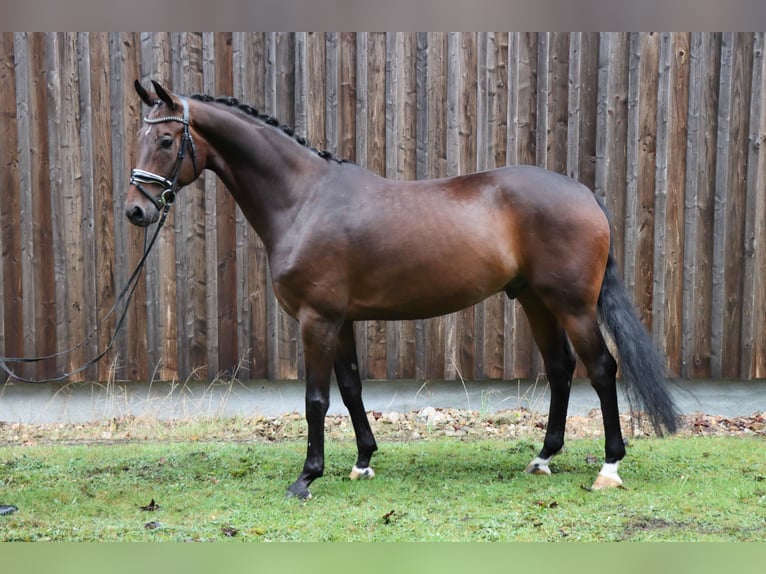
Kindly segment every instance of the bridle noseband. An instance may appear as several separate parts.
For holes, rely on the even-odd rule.
[[[183,132],[175,164],[168,178],[140,169],[133,169],[131,173],[130,184],[135,186],[145,196],[152,202],[159,211],[164,207],[172,205],[176,198],[178,180],[187,145],[188,145],[192,160],[195,179],[198,173],[195,148],[190,129],[189,112],[188,102],[184,98],[180,98],[183,108],[183,117],[173,116],[167,116],[155,118],[144,117],[144,123],[155,124],[176,121],[183,124]],[[158,197],[150,193],[141,184],[157,184],[163,189]]]

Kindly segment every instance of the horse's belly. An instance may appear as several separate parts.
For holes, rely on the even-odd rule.
[[[428,318],[448,314],[473,305],[502,290],[513,278],[513,273],[492,271],[480,271],[457,267],[443,273],[414,272],[409,274],[400,274],[371,284],[366,282],[366,289],[356,290],[349,303],[347,317],[352,320],[406,320]]]

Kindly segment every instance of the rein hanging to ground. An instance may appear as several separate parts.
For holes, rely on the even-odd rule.
[[[39,384],[51,382],[60,382],[93,366],[110,351],[122,327],[140,276],[150,252],[153,247],[166,220],[171,204],[166,202],[160,219],[153,235],[147,245],[148,231],[144,233],[144,253],[110,309],[85,338],[75,345],[67,349],[50,355],[34,357],[10,357],[0,356],[0,368],[15,380],[27,383]],[[98,331],[99,327],[116,311],[122,301],[124,305],[118,317],[114,332],[102,351],[79,367],[52,378],[38,379],[27,378],[16,373],[9,367],[7,363],[36,363],[68,355],[85,345]]]
[[[142,270],[149,254],[155,243],[161,229],[166,221],[167,215],[176,198],[178,180],[187,147],[190,152],[195,178],[198,174],[198,169],[195,148],[190,129],[189,110],[188,102],[182,98],[183,117],[167,116],[156,118],[145,117],[144,122],[151,124],[179,122],[184,126],[178,152],[174,166],[168,178],[145,170],[132,169],[130,182],[156,206],[161,215],[158,225],[152,238],[147,245],[148,232],[144,237],[144,252],[136,267],[117,297],[112,307],[84,339],[72,347],[50,355],[34,357],[8,357],[0,356],[0,368],[12,378],[22,382],[37,384],[62,381],[85,370],[95,364],[110,351],[122,327]],[[79,349],[97,333],[99,328],[117,309],[123,299],[124,304],[116,324],[115,330],[104,349],[80,367],[52,378],[40,379],[32,379],[21,376],[8,367],[8,363],[34,363],[65,356]],[[151,184],[160,186],[162,190],[158,196],[151,194],[142,186]]]

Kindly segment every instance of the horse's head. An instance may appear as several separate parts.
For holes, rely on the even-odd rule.
[[[188,101],[163,89],[159,84],[153,81],[155,93],[148,93],[137,80],[134,87],[142,101],[151,109],[139,131],[138,164],[132,172],[125,207],[126,216],[134,225],[145,227],[159,219],[161,210],[174,202],[178,190],[196,179],[200,174],[204,161],[194,144],[190,122]]]

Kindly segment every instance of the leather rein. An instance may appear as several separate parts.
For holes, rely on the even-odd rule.
[[[147,259],[167,218],[168,213],[176,198],[178,180],[187,147],[188,147],[193,165],[195,179],[198,173],[195,148],[190,129],[188,101],[182,98],[183,117],[169,116],[154,118],[145,117],[144,122],[151,124],[171,122],[180,122],[184,125],[179,149],[174,166],[168,178],[141,169],[133,169],[131,173],[130,184],[135,185],[138,190],[150,200],[162,214],[151,239],[147,244],[148,230],[144,234],[144,253],[110,309],[82,341],[71,347],[62,351],[44,356],[30,357],[10,357],[0,356],[0,369],[17,381],[37,384],[62,381],[93,366],[110,351],[125,321],[128,309]],[[35,379],[24,377],[16,373],[9,367],[7,363],[35,363],[68,355],[82,347],[96,334],[103,323],[116,312],[121,303],[123,305],[116,323],[114,332],[102,351],[79,367],[51,378]],[[143,187],[150,184],[159,185],[162,189],[161,193],[157,196],[151,194]]]

